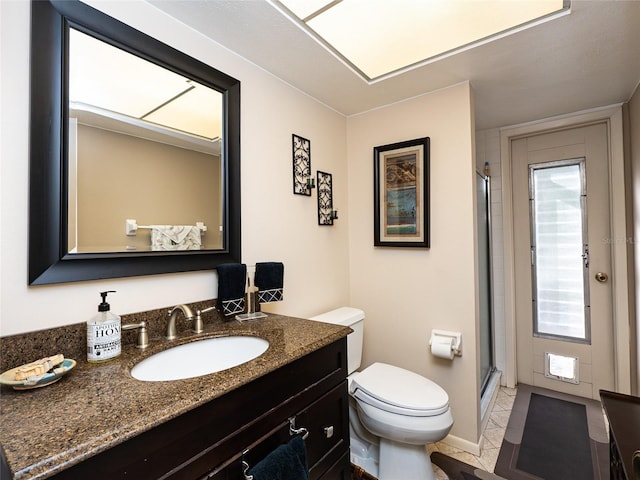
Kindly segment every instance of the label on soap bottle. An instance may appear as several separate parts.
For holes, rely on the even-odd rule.
[[[107,360],[119,356],[121,352],[121,346],[120,319],[118,316],[117,320],[100,323],[87,324],[87,358],[89,362],[98,362]]]

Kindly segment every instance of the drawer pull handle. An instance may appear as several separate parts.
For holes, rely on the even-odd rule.
[[[334,427],[332,426],[327,426],[329,427],[324,427],[323,432],[324,430],[325,437],[328,439],[333,437],[334,431]]]
[[[309,433],[307,429],[303,427],[297,428],[296,425],[296,421],[295,417],[291,417],[290,419],[289,417],[289,430],[290,436],[298,435],[302,435],[302,440],[306,440],[309,435]]]

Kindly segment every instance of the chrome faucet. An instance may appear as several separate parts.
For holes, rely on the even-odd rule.
[[[201,333],[203,329],[202,321],[199,316],[196,316],[191,309],[191,308],[184,304],[180,304],[172,308],[168,313],[169,320],[167,325],[166,338],[171,340],[176,338],[176,330],[175,321],[179,311],[182,311],[186,320],[194,320],[194,326],[193,331],[196,333]]]

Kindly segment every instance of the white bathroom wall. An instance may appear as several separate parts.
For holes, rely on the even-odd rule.
[[[242,218],[243,262],[252,265],[259,261],[283,261],[285,265],[285,301],[264,308],[290,315],[308,316],[334,306],[349,303],[348,228],[346,146],[346,119],[335,112],[142,1],[98,1],[86,2],[132,26],[241,80]],[[100,299],[97,292],[108,289],[118,291],[109,298],[115,313],[125,314],[215,297],[217,290],[216,273],[211,271],[150,276],[32,287],[27,286],[29,105],[29,58],[30,14],[28,1],[0,1],[1,63],[0,261],[0,335],[4,336],[82,322],[94,314]],[[311,140],[312,167],[333,174],[334,202],[340,212],[340,218],[333,227],[317,226],[316,198],[292,195],[291,133],[302,135]]]
[[[478,442],[479,403],[476,338],[475,241],[474,223],[475,215],[472,96],[469,84],[464,83],[455,86],[348,118],[348,138],[350,227],[351,304],[366,312],[363,367],[375,362],[387,362],[416,372],[434,380],[448,392],[455,422],[451,434],[471,444]],[[373,247],[373,147],[416,138],[429,136],[431,144],[430,183],[431,249]],[[445,329],[463,332],[463,355],[451,361],[433,357],[427,348],[431,329]]]

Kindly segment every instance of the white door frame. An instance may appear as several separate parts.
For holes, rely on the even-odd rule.
[[[500,129],[500,136],[503,214],[504,266],[505,283],[504,287],[506,351],[505,371],[502,378],[508,387],[514,387],[517,379],[516,356],[515,285],[515,263],[513,243],[513,208],[511,174],[511,139],[547,131],[600,122],[605,122],[608,126],[611,232],[610,238],[612,266],[611,278],[613,291],[613,323],[615,386],[617,392],[630,394],[631,382],[629,310],[629,298],[627,272],[627,241],[624,166],[622,104],[587,111]]]

